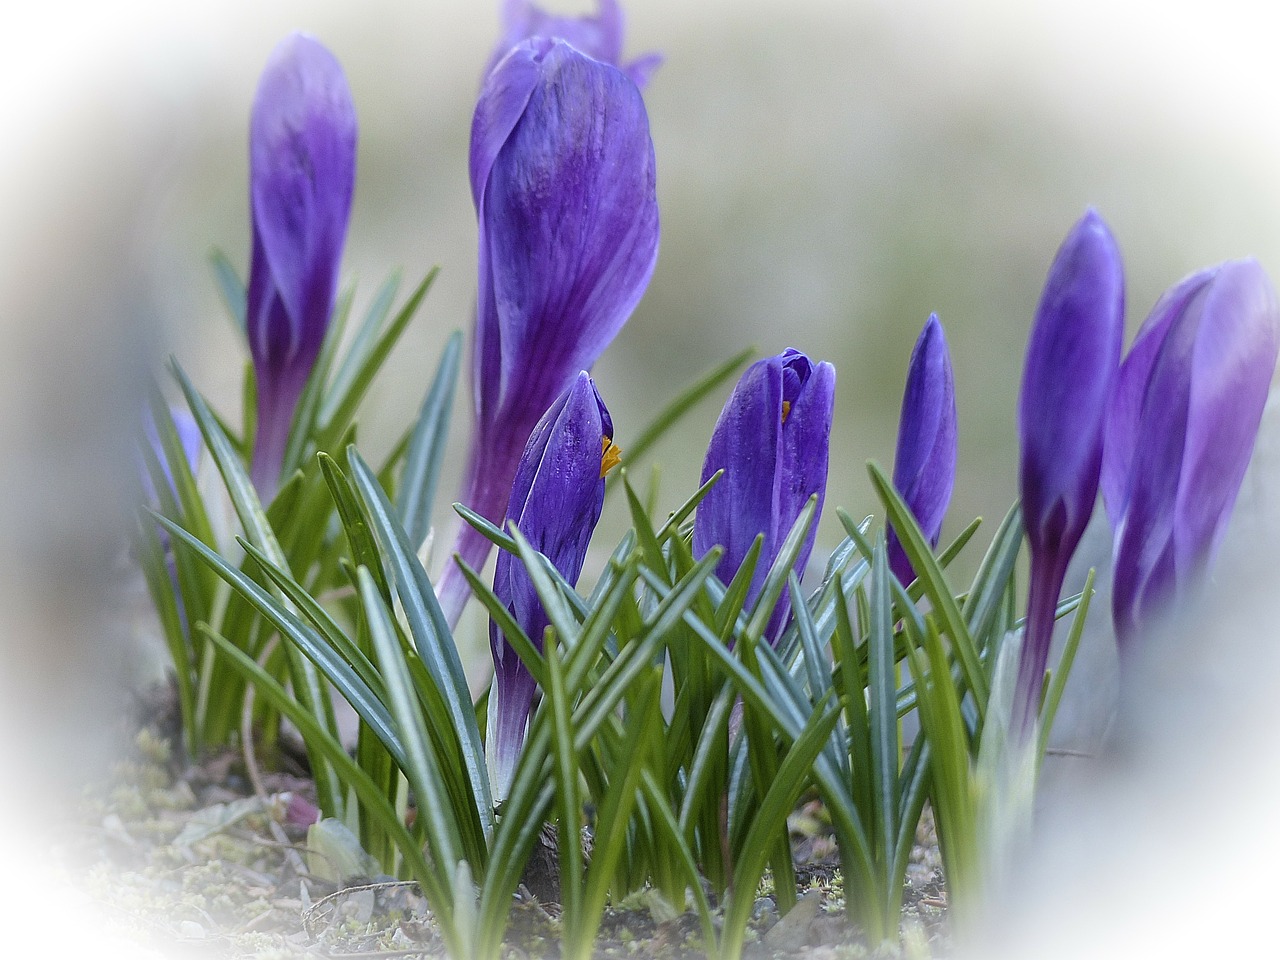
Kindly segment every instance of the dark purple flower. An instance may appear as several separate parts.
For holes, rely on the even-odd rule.
[[[250,205],[252,225],[252,255],[246,299],[246,326],[255,372],[257,395],[257,424],[252,467],[253,480],[265,499],[276,489],[296,403],[310,375],[330,321],[354,188],[356,153],[356,119],[349,87],[339,63],[325,47],[309,36],[295,32],[274,48],[261,78],[252,110],[250,137]]]
[[[617,0],[599,0],[597,15],[570,17],[551,15],[527,0],[506,0],[502,9],[503,33],[484,72],[486,76],[516,46],[522,42],[536,37],[561,39],[588,56],[619,68],[640,88],[645,87],[652,73],[663,61],[660,54],[647,54],[625,65],[621,62],[625,28],[623,13]]]
[[[580,371],[570,388],[553,403],[534,429],[518,465],[504,523],[515,526],[536,550],[545,555],[570,584],[576,584],[603,504],[606,472],[619,461],[618,448],[612,443],[613,424],[589,374]],[[504,796],[524,740],[535,689],[535,680],[492,621],[489,636],[495,669],[491,755],[494,765],[492,773],[499,796]],[[503,550],[497,560],[493,590],[534,644],[541,650],[548,618],[521,559]]]
[[[1256,260],[1234,261],[1194,274],[1164,294],[1142,326],[1119,373],[1109,410],[1102,478],[1104,497],[1114,533],[1113,616],[1124,662],[1131,656],[1134,637],[1150,613],[1189,585],[1214,555],[1227,523],[1252,452],[1280,346],[1280,310],[1271,281]]]
[[[818,495],[818,511],[794,567],[802,572],[811,552],[826,486],[830,433],[834,403],[835,369],[829,362],[813,363],[806,355],[790,348],[779,355],[756,362],[746,370],[722,410],[711,439],[701,475],[704,483],[719,469],[725,472],[697,508],[693,532],[693,551],[700,557],[717,544],[725,548],[716,573],[725,584],[734,577],[757,536],[764,534],[762,550],[747,597],[748,604],[755,600],[788,533],[811,496]],[[767,626],[766,637],[775,641],[791,608],[785,591]]]
[[[957,452],[957,420],[952,367],[944,331],[934,313],[926,323],[912,352],[901,411],[893,478],[894,486],[912,511],[931,546],[936,548],[954,484]],[[888,557],[891,570],[904,586],[915,579],[915,573],[891,524],[888,531]]]
[[[626,321],[642,295],[657,260],[658,234],[654,155],[643,101],[634,83],[616,68],[585,56],[561,40],[534,39],[517,46],[488,77],[473,120],[470,162],[472,192],[479,219],[478,298],[473,353],[475,424],[461,501],[493,522],[501,518],[517,464],[533,426],[581,370],[588,369]],[[447,564],[437,591],[449,623],[455,623],[469,592],[453,562]],[[482,567],[490,544],[468,525],[463,525],[453,548],[473,569]]]
[[[1068,564],[1092,513],[1097,495],[1102,453],[1104,416],[1119,362],[1123,332],[1123,268],[1116,243],[1102,218],[1091,208],[1075,226],[1059,250],[1051,268],[1030,335],[1019,405],[1020,481],[1023,518],[1031,559],[1028,607],[1014,705],[1014,729],[1025,732],[1038,711],[1057,604]]]

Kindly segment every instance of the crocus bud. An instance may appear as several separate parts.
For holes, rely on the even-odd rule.
[[[893,477],[894,486],[914,515],[931,546],[936,548],[954,484],[957,452],[957,420],[952,367],[943,327],[934,313],[929,318],[912,351],[901,410]],[[890,568],[901,583],[907,586],[916,576],[891,524],[888,531],[888,557]]]
[[[634,83],[618,69],[584,55],[560,40],[533,39],[518,46],[489,74],[473,120],[470,162],[472,192],[479,219],[479,277],[473,355],[475,421],[461,501],[495,523],[506,505],[517,463],[535,423],[582,370],[589,369],[628,318],[643,293],[657,260],[658,234],[654,155],[644,104]],[[469,592],[456,564],[448,563],[436,590],[448,621],[455,624]],[[468,525],[462,526],[453,549],[476,570],[483,565],[490,543]]]
[[[577,584],[592,533],[601,515],[605,489],[604,476],[621,459],[614,443],[611,418],[587,372],[580,372],[569,389],[554,402],[533,430],[518,465],[504,522],[515,526],[532,546],[548,558],[569,584]],[[494,622],[490,623],[490,640],[495,672],[491,755],[495,788],[499,797],[505,796],[523,742],[535,690],[535,681]],[[493,591],[539,650],[549,621],[521,559],[504,551],[498,554]]]
[[[252,225],[252,258],[246,295],[246,327],[255,373],[257,396],[257,428],[251,475],[264,499],[270,496],[278,483],[294,409],[314,365],[330,321],[354,188],[356,153],[356,117],[346,77],[334,56],[313,38],[296,32],[274,48],[260,81],[252,112],[250,136],[250,206]]]
[[[621,61],[625,27],[623,13],[617,0],[599,0],[597,15],[570,17],[550,15],[527,0],[506,0],[502,9],[503,34],[495,47],[485,71],[486,76],[508,52],[523,41],[536,37],[561,39],[588,56],[619,68],[641,89],[645,87],[652,73],[663,61],[660,54],[647,54],[625,65]]]
[[[1038,711],[1058,600],[1066,570],[1093,511],[1097,495],[1102,453],[1104,416],[1119,362],[1123,332],[1123,271],[1119,251],[1105,222],[1090,209],[1067,236],[1051,267],[1031,332],[1019,402],[1020,480],[1023,520],[1030,552],[1029,597],[1014,706],[1013,726],[1024,734]]]
[[[1144,323],[1120,371],[1109,411],[1103,466],[1103,493],[1114,534],[1113,615],[1123,663],[1131,657],[1136,633],[1153,610],[1188,586],[1214,555],[1225,528],[1251,456],[1280,347],[1280,312],[1272,283],[1259,264],[1251,259],[1230,262],[1192,275],[1164,294]]]
[[[794,567],[802,572],[812,549],[826,485],[830,433],[834,404],[835,368],[828,362],[813,363],[805,354],[789,348],[780,355],[755,362],[745,371],[720,414],[704,461],[702,483],[722,468],[725,472],[698,506],[693,531],[693,551],[701,556],[718,544],[725,548],[716,573],[726,583],[734,577],[757,536],[764,534],[762,549],[747,596],[748,604],[756,599],[788,533],[811,496],[818,495],[818,511]],[[785,591],[767,624],[766,635],[772,642],[779,635],[791,608]]]

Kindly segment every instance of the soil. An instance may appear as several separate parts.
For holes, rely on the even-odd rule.
[[[69,878],[99,906],[112,931],[168,957],[279,960],[296,957],[355,958],[438,958],[446,956],[417,885],[377,876],[349,876],[337,883],[307,854],[306,831],[296,814],[313,800],[304,761],[286,749],[278,756],[277,771],[250,776],[241,753],[225,751],[195,766],[177,763],[170,739],[175,730],[155,701],[142,708],[150,717],[110,781],[87,788],[80,822],[54,854]],[[800,901],[786,917],[779,918],[769,876],[758,891],[744,954],[748,960],[880,957],[939,958],[950,954],[946,923],[946,898],[936,840],[927,810],[917,834],[904,894],[902,949],[889,953],[871,950],[844,917],[843,882],[821,802],[809,797],[789,818]],[[679,914],[654,893],[642,891],[606,909],[596,943],[595,957],[704,958],[700,924],[692,913]],[[504,955],[511,960],[559,957],[559,907],[555,899],[554,839],[537,852],[513,902]]]

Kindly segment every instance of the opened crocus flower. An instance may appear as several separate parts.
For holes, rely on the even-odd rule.
[[[1119,362],[1123,329],[1123,272],[1119,251],[1105,222],[1090,209],[1065,239],[1050,270],[1030,335],[1019,402],[1020,478],[1023,518],[1031,559],[1028,607],[1013,712],[1013,729],[1025,736],[1038,712],[1058,600],[1069,561],[1079,543],[1096,502],[1102,456],[1104,416]]]
[[[623,13],[617,0],[599,0],[597,14],[593,16],[564,17],[549,14],[527,0],[506,0],[502,9],[503,33],[485,70],[486,76],[508,52],[523,41],[536,37],[561,39],[591,57],[620,68],[641,90],[645,87],[652,73],[662,62],[661,54],[646,54],[625,65],[621,62],[625,28]]]
[[[518,465],[504,523],[515,526],[534,548],[546,556],[570,584],[576,584],[603,504],[606,474],[621,458],[613,441],[612,421],[588,373],[579,372],[571,387],[554,402],[533,430]],[[492,621],[490,639],[495,672],[489,752],[496,795],[504,798],[523,743],[535,690],[535,680]],[[493,591],[539,650],[549,621],[521,559],[504,551],[498,555]]]
[[[349,87],[339,63],[327,49],[308,35],[291,34],[274,49],[262,76],[252,110],[250,138],[250,205],[252,225],[252,257],[246,294],[246,328],[255,371],[257,398],[257,425],[251,474],[261,496],[269,499],[278,484],[294,409],[315,363],[331,317],[354,188],[356,153],[356,119]]]
[[[1251,259],[1227,263],[1192,275],[1164,294],[1142,326],[1120,371],[1108,417],[1102,479],[1104,498],[1114,534],[1113,613],[1123,666],[1132,658],[1135,635],[1152,612],[1190,585],[1213,556],[1224,532],[1250,459],[1280,349],[1280,314],[1273,285],[1259,264]]]
[[[693,531],[693,549],[699,557],[718,544],[725,549],[716,571],[719,578],[727,584],[737,572],[757,536],[764,534],[762,549],[747,596],[748,605],[756,599],[786,537],[811,496],[818,495],[818,509],[794,568],[802,572],[812,549],[826,485],[830,433],[834,404],[835,368],[827,362],[813,363],[805,354],[789,348],[780,355],[756,362],[743,374],[720,414],[704,461],[702,483],[722,468],[725,472],[698,506]],[[785,591],[766,628],[766,636],[774,642],[785,624],[791,604]]]
[[[534,424],[582,370],[589,368],[629,317],[643,293],[657,260],[658,234],[654,155],[644,105],[635,84],[616,68],[588,57],[560,40],[534,39],[517,46],[488,76],[473,121],[470,162],[472,192],[479,219],[479,279],[473,355],[475,422],[461,501],[493,522],[501,518],[516,467]],[[450,560],[436,590],[448,621],[455,624],[468,595],[466,583]],[[453,548],[475,570],[483,565],[490,543],[467,524],[462,527]]]
[[[902,403],[893,477],[894,486],[916,518],[931,547],[936,547],[954,484],[957,452],[957,420],[952,367],[943,327],[935,314],[930,316],[913,349]],[[888,559],[891,570],[904,586],[915,578],[915,573],[891,524],[888,531]]]

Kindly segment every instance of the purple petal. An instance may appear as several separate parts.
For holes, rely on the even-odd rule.
[[[535,56],[542,73],[520,118],[494,158],[480,193],[480,288],[476,353],[479,411],[482,428],[498,419],[531,425],[577,371],[589,367],[622,326],[638,302],[656,263],[658,231],[653,152],[644,106],[634,85],[617,70],[585,57],[558,40]],[[527,69],[524,56],[512,55],[497,70],[491,85],[501,88],[509,63]]]
[[[1201,271],[1187,278],[1163,294],[1138,332],[1119,370],[1109,405],[1105,430],[1104,454],[1100,481],[1109,520],[1113,530],[1118,527],[1125,508],[1128,482],[1143,400],[1148,388],[1153,365],[1172,323],[1212,278],[1214,271]]]
[[[725,584],[734,577],[756,537],[763,533],[767,542],[776,538],[778,505],[776,479],[781,470],[782,362],[778,356],[754,362],[743,374],[723,408],[712,435],[704,461],[700,483],[704,483],[720,469],[725,471],[696,509],[692,545],[695,556],[702,556],[718,544],[725,551],[717,567],[717,575]],[[763,554],[758,564],[750,596],[754,596],[768,566],[768,555]]]
[[[495,47],[485,71],[486,77],[512,49],[524,41],[537,37],[562,40],[588,56],[619,68],[639,87],[644,88],[653,70],[663,61],[660,55],[648,54],[627,65],[620,63],[625,31],[624,17],[617,0],[599,0],[599,13],[595,16],[564,17],[548,14],[527,0],[507,0],[503,9],[503,36]]]
[[[1123,275],[1119,253],[1111,234],[1101,218],[1091,209],[1075,226],[1055,258],[1038,310],[1029,343],[1019,405],[1020,475],[1024,520],[1032,551],[1056,553],[1064,570],[1094,508],[1100,472],[1104,413],[1119,362],[1123,325]]]
[[[721,413],[704,460],[702,483],[719,469],[726,471],[699,506],[693,529],[693,550],[700,557],[717,544],[726,548],[716,573],[726,583],[735,575],[756,537],[764,534],[763,548],[746,599],[754,601],[788,533],[811,496],[818,494],[817,514],[795,564],[802,571],[811,552],[824,497],[829,455],[829,439],[834,403],[835,369],[828,363],[812,363],[806,355],[789,348],[781,355],[756,362],[743,374]],[[772,615],[767,636],[775,639],[790,607],[785,594]]]
[[[894,485],[912,511],[931,546],[936,548],[954,485],[957,450],[957,422],[952,368],[944,331],[936,315],[931,315],[918,339],[911,356],[901,412],[894,471]],[[914,571],[891,524],[888,533],[888,555],[891,569],[904,585],[914,579]]]
[[[274,485],[294,405],[312,368],[329,324],[354,187],[356,148],[356,118],[348,84],[338,62],[326,48],[305,34],[292,34],[274,49],[262,76],[253,107],[250,131],[250,201],[253,243],[246,304],[246,326],[258,382],[260,435],[255,441],[255,479]]]
[[[559,397],[534,429],[519,464],[505,520],[517,527],[535,549],[545,555],[570,584],[577,584],[590,539],[601,514],[605,487],[602,468],[603,440],[612,440],[612,422],[589,375],[581,371],[568,391]],[[498,782],[505,784],[518,754],[535,689],[532,677],[491,620],[490,639],[498,698],[495,755],[500,768]],[[493,591],[540,650],[549,619],[521,560],[503,550],[498,557]]]
[[[1089,210],[1068,235],[1052,264],[1030,336],[1019,402],[1020,480],[1023,520],[1031,555],[1031,572],[1025,634],[1016,687],[1013,729],[1026,736],[1038,711],[1057,601],[1068,564],[1084,532],[1096,502],[1101,466],[1104,415],[1118,368],[1123,330],[1123,273],[1119,253],[1109,229],[1095,211]]]
[[[1191,278],[1201,281],[1176,310],[1161,312],[1176,297],[1166,296],[1153,312],[1151,329],[1164,332],[1150,363],[1137,420],[1127,436],[1133,436],[1125,505],[1116,533],[1113,610],[1121,642],[1127,644],[1149,612],[1186,587],[1215,554],[1250,459],[1280,347],[1280,314],[1271,282],[1255,260],[1234,261]],[[1186,280],[1173,293],[1189,287]]]

